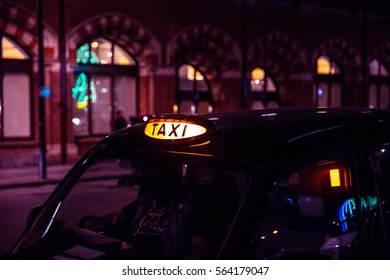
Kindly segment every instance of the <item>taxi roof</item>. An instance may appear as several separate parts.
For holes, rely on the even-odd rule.
[[[225,158],[231,160],[264,166],[279,164],[293,164],[299,162],[318,159],[326,155],[334,155],[353,150],[359,149],[365,146],[385,145],[390,142],[390,110],[382,110],[351,108],[280,108],[276,109],[246,110],[205,114],[196,116],[214,124],[216,129],[210,135],[210,141],[197,146],[192,143],[176,145],[167,145],[147,139],[143,132],[146,124],[139,124],[116,132],[105,138],[97,148],[121,151],[138,149],[197,154]],[[186,117],[183,115],[165,115],[179,119]]]

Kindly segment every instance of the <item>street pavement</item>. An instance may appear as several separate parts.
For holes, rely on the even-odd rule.
[[[40,178],[38,166],[34,166],[11,168],[0,168],[0,188],[22,187],[25,186],[33,186],[49,184],[55,184],[59,182],[68,172],[72,167],[73,163],[69,164],[47,165],[46,170],[46,178]]]

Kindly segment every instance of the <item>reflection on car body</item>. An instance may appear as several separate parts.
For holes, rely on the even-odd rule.
[[[109,135],[93,148],[72,169],[42,206],[34,211],[26,229],[13,249],[3,257],[22,259],[269,259],[387,259],[390,255],[390,176],[390,112],[386,110],[338,109],[276,109],[241,111],[192,116],[182,115],[164,115],[153,117],[145,123],[134,125]]]

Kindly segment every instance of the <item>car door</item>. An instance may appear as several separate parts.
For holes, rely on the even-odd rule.
[[[383,241],[382,251],[384,259],[390,259],[390,151],[389,147],[385,146],[383,147],[371,150],[372,167],[374,171],[374,175],[376,189],[378,193],[378,206],[380,207],[380,211],[381,215],[377,218],[381,220],[377,222],[383,225],[382,235]]]
[[[271,202],[262,221],[258,236],[258,246],[260,258],[275,259],[288,259],[292,258],[303,259],[321,258],[330,259],[357,259],[362,258],[362,251],[359,240],[361,207],[357,196],[359,184],[357,173],[356,155],[351,154],[339,158],[320,161],[299,168],[285,176],[278,185]]]
[[[357,201],[359,201],[357,210],[360,215],[359,230],[360,234],[359,238],[360,244],[360,253],[362,258],[367,259],[384,259],[383,228],[383,222],[381,212],[382,206],[380,202],[378,189],[376,180],[376,176],[374,172],[374,163],[372,154],[367,150],[363,150],[356,153],[355,158],[357,182],[358,188],[357,196]]]

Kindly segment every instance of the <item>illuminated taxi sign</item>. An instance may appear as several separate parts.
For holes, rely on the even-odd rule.
[[[330,176],[331,187],[339,187],[341,186],[340,171],[339,169],[332,169],[328,171]]]
[[[198,124],[190,121],[177,119],[152,119],[148,121],[145,127],[144,133],[149,137],[160,140],[182,140],[197,137],[202,135],[207,132],[207,128],[201,124]]]

